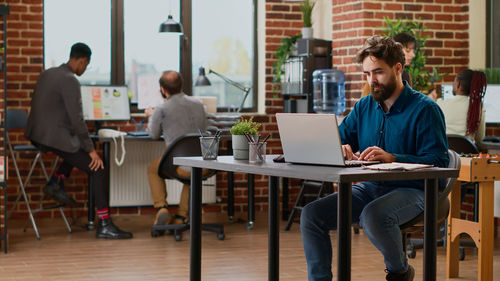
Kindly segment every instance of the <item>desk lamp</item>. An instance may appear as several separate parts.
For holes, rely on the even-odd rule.
[[[219,77],[227,83],[245,92],[245,94],[241,103],[237,111],[237,112],[241,112],[241,110],[243,107],[245,101],[251,89],[250,87],[246,87],[234,81],[233,81],[225,76],[214,71],[210,69],[209,70],[208,74],[212,73]],[[199,71],[199,75],[195,83],[195,86],[210,86],[211,84],[205,74],[205,68],[200,66]]]

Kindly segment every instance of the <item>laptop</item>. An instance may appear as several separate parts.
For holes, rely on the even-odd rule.
[[[323,165],[348,167],[379,163],[379,161],[344,160],[341,144],[336,115],[332,114],[312,114],[290,113],[277,113],[276,117],[284,155],[285,161],[290,163]]]

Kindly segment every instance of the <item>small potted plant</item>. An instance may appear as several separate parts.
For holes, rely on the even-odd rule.
[[[312,11],[316,3],[314,0],[305,0],[300,4],[300,9],[302,13],[303,24],[302,33],[302,38],[308,39],[313,38],[312,19]]]
[[[248,154],[249,146],[247,136],[246,138],[245,133],[251,136],[255,139],[257,137],[259,128],[261,127],[261,124],[253,121],[253,116],[249,119],[241,119],[231,128],[230,132],[232,135],[232,146],[234,159],[240,160],[244,160],[248,159]]]

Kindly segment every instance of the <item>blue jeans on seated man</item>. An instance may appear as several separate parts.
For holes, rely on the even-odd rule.
[[[413,188],[401,188],[387,187],[380,183],[363,182],[352,186],[352,222],[359,222],[370,241],[382,252],[387,270],[392,273],[399,273],[404,272],[409,268],[402,243],[402,235],[398,226],[412,219],[424,210],[424,191]],[[304,250],[308,268],[308,277],[310,281],[332,280],[332,248],[329,231],[337,228],[337,193],[332,194],[308,204],[302,209],[300,224]]]

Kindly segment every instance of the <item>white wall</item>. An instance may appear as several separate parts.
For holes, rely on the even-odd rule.
[[[331,0],[317,0],[314,8],[312,14],[312,20],[313,34],[314,38],[317,38],[327,40],[332,40],[332,12],[333,8]]]
[[[469,2],[469,68],[474,69],[485,68],[486,64],[486,0],[475,0]]]

